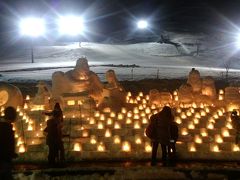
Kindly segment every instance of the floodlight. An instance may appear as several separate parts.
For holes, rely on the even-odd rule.
[[[64,17],[60,17],[58,21],[58,25],[59,31],[60,34],[64,34],[72,36],[74,36],[78,35],[82,33],[84,29],[83,21],[82,17],[76,16],[62,16]]]
[[[45,32],[45,23],[44,19],[40,18],[30,17],[29,18],[25,18],[21,20],[19,25],[20,27],[20,31],[21,35],[24,35],[33,37],[37,37],[43,35]]]
[[[146,29],[148,26],[148,22],[145,20],[141,20],[137,22],[137,27],[140,29]]]

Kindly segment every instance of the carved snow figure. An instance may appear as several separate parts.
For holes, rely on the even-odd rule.
[[[216,92],[215,83],[212,77],[208,76],[209,77],[204,78],[202,82],[202,94],[208,96],[213,99],[216,98]]]
[[[45,108],[43,109],[47,109],[51,107],[48,106],[50,105],[49,102],[51,96],[51,92],[50,92],[49,88],[45,82],[41,81],[40,80],[37,86],[38,87],[38,91],[34,98],[33,98],[32,102],[32,106],[40,106]]]
[[[172,101],[172,96],[170,92],[160,92],[156,89],[152,89],[151,91],[150,89],[149,96],[149,100],[151,104],[164,104],[171,103]]]
[[[118,81],[115,73],[114,70],[108,70],[106,73],[106,77],[107,83],[104,87],[103,91],[103,95],[104,99],[102,99],[101,104],[100,102],[99,108],[104,109],[102,108],[109,107],[117,111],[121,109],[125,102],[125,98],[126,92]]]
[[[227,103],[233,102],[240,103],[240,97],[239,88],[237,87],[226,87],[225,90],[225,98],[224,98]]]
[[[192,89],[194,93],[201,93],[202,83],[202,82],[199,71],[194,68],[192,68],[191,72],[189,74],[187,82],[189,84],[192,86]]]
[[[23,106],[23,97],[21,91],[15,86],[4,82],[0,82],[0,106],[6,106],[4,107],[11,106],[12,106],[16,108],[18,106]]]
[[[71,93],[88,92],[88,93],[94,100],[98,102],[102,100],[103,86],[99,79],[99,78],[94,72],[90,71],[87,59],[82,57],[78,59],[76,65],[74,69],[66,72],[67,73],[60,72],[60,71],[53,73],[52,78],[52,88],[53,98],[57,98],[63,94],[64,93]]]
[[[178,91],[179,101],[183,103],[191,103],[193,99],[193,90],[191,85],[189,84],[185,84],[181,85]]]

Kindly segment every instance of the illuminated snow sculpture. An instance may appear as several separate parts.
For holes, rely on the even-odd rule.
[[[172,96],[170,92],[160,92],[156,89],[152,89],[151,91],[150,89],[149,96],[149,100],[151,104],[164,104],[171,103],[172,101]]]
[[[202,83],[202,94],[211,97],[209,98],[214,98],[212,99],[216,98],[216,91],[214,79],[212,77],[208,76],[208,77],[203,78]]]
[[[183,103],[191,103],[193,99],[193,89],[191,85],[187,83],[182,85],[181,85],[178,91],[179,101]]]
[[[50,107],[49,101],[51,96],[51,92],[49,88],[45,82],[41,81],[39,81],[38,85],[37,83],[38,90],[37,94],[36,94],[31,103],[32,109],[36,110],[40,110],[49,109]]]
[[[109,107],[117,111],[125,104],[125,100],[126,92],[122,86],[118,81],[114,70],[109,70],[106,72],[106,76],[107,84],[105,84],[103,91],[103,95],[104,99],[100,102],[99,108],[102,108]]]
[[[23,97],[21,91],[15,86],[4,82],[0,82],[0,106],[6,106],[4,107],[11,106],[12,106],[16,108],[18,106],[23,106]]]
[[[193,67],[189,74],[187,82],[189,84],[192,86],[192,89],[194,93],[201,93],[202,86],[202,82],[199,71],[194,68]]]
[[[67,73],[64,73],[60,71],[54,72],[52,76],[52,88],[53,98],[59,98],[62,94],[67,93],[73,93],[88,92],[86,93],[94,99],[94,100],[98,102],[102,100],[103,86],[99,79],[99,78],[94,72],[90,71],[88,63],[88,60],[83,57],[78,59],[76,65],[74,69],[66,72]]]

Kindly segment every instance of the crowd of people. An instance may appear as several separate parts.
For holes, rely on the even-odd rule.
[[[176,148],[175,144],[178,139],[178,126],[174,120],[174,116],[172,110],[169,106],[164,106],[162,110],[156,114],[152,115],[150,118],[149,124],[146,129],[145,134],[151,139],[152,147],[151,165],[153,166],[157,165],[157,151],[160,143],[162,155],[162,166],[174,166],[176,162]],[[13,128],[12,123],[16,121],[17,117],[17,113],[15,108],[8,106],[4,111],[4,116],[0,120],[0,179],[12,179],[11,170],[12,172],[12,160],[18,156],[15,152],[15,141]],[[59,103],[56,103],[52,111],[50,112],[44,112],[44,114],[50,117],[47,121],[47,125],[44,130],[46,137],[46,143],[49,147],[48,160],[49,165],[53,166],[57,164],[56,163],[65,161],[64,148],[62,137],[63,119],[63,113]],[[235,132],[235,142],[237,145],[240,141],[240,117],[235,109],[231,114],[231,118]]]

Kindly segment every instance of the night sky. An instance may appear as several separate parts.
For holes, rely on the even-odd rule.
[[[229,25],[227,21],[229,20],[238,26],[240,17],[240,0],[234,0],[225,1],[219,0],[145,0],[147,1],[138,0],[58,0],[2,0],[0,4],[1,17],[0,40],[12,38],[13,35],[18,33],[17,24],[18,20],[22,17],[32,15],[44,17],[48,23],[49,36],[54,36],[55,28],[55,20],[58,15],[71,14],[81,15],[85,18],[87,27],[88,27],[90,39],[94,41],[102,40],[107,36],[109,36],[114,33],[127,31],[134,28],[136,19],[145,18],[150,20],[152,25],[152,31],[157,32],[161,32],[158,30],[190,31],[194,32],[211,31],[227,28]]]

